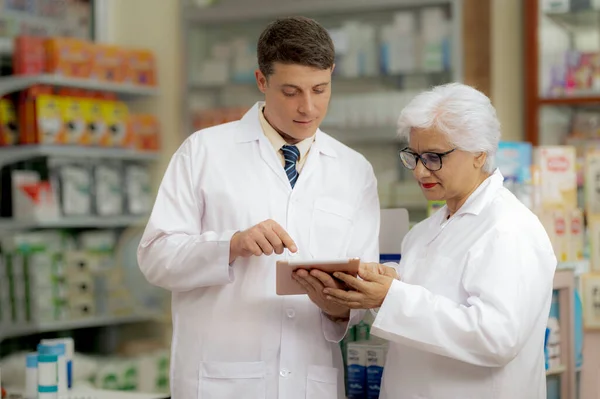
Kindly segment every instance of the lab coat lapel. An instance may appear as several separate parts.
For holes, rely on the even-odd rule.
[[[323,161],[322,157],[338,157],[335,151],[330,144],[330,138],[318,129],[315,135],[315,139],[308,154],[306,162],[300,174],[297,182],[295,188],[302,187],[307,184],[308,179],[318,170],[323,167]]]
[[[280,182],[289,190],[291,190],[291,186],[283,167],[277,157],[276,153],[262,130],[259,119],[258,113],[262,103],[258,102],[240,119],[240,129],[237,135],[237,141],[241,143],[255,141],[259,151],[262,161],[266,163],[271,171],[275,174]]]
[[[287,189],[291,190],[290,182],[285,172],[283,167],[278,159],[276,154],[273,148],[267,138],[263,135],[264,136],[259,138],[259,147],[262,160],[266,163],[273,172],[284,185]]]

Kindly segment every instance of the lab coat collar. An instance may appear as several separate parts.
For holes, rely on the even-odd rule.
[[[258,102],[240,119],[241,127],[236,136],[236,142],[241,143],[259,140],[264,136],[258,114],[265,102]],[[333,147],[333,139],[324,133],[318,128],[315,136],[315,140],[310,150],[314,150],[322,154],[332,157],[336,157],[337,153]]]
[[[478,187],[470,196],[456,214],[459,215],[467,214],[478,215],[493,199],[496,193],[503,185],[504,178],[499,169],[495,169],[495,171],[485,180]]]

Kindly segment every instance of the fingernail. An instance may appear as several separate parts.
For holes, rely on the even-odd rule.
[[[297,248],[296,245],[292,245],[290,248],[291,251],[293,252],[297,252]]]

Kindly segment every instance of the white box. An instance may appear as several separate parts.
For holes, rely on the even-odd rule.
[[[542,210],[571,209],[577,208],[576,152],[575,147],[569,146],[542,146],[534,149],[534,162],[537,166],[539,170],[540,188],[540,198]]]
[[[32,171],[14,170],[11,175],[12,181],[12,194],[13,218],[21,220],[27,220],[46,221],[57,220],[59,216],[58,204],[54,190],[50,182],[41,180],[39,173]]]
[[[581,209],[576,209],[569,211],[567,219],[569,233],[568,242],[568,262],[577,262],[584,259],[585,236],[584,231],[584,216]]]
[[[594,272],[600,272],[600,215],[593,215],[589,217],[589,230],[590,252],[591,265],[590,269]]]
[[[586,211],[588,215],[596,214],[600,214],[600,151],[590,151],[586,154],[585,167],[585,199]]]

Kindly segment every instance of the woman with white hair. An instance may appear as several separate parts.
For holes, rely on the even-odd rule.
[[[371,333],[390,341],[381,390],[381,398],[476,399],[546,399],[544,340],[553,288],[553,277],[557,262],[547,234],[536,216],[503,187],[503,177],[493,164],[500,137],[500,125],[490,100],[479,91],[463,84],[447,84],[418,95],[402,112],[399,119],[399,133],[410,144],[399,153],[404,166],[412,171],[427,200],[446,200],[446,205],[433,215],[412,228],[402,243],[402,260],[396,267],[363,263],[358,279],[345,274],[334,274],[354,289],[349,291],[330,289],[324,291],[329,299],[354,309],[374,309],[375,317]]]

